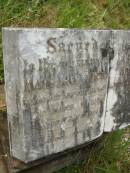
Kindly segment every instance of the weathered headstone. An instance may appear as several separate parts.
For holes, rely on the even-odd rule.
[[[129,125],[130,123],[130,31],[124,31],[122,30],[116,31],[117,30],[113,31],[113,44],[114,56],[110,59],[109,66],[109,77],[108,94],[107,98],[106,115],[105,126],[104,131],[109,131],[125,127]]]
[[[117,128],[121,128],[127,126],[130,122],[130,97],[130,40],[130,31],[94,30],[62,29],[41,29],[3,28],[3,35],[4,59],[6,97],[8,117],[8,121],[10,132],[10,149],[13,156],[25,162],[31,161],[54,154],[79,145],[97,138],[105,131],[110,131]]]

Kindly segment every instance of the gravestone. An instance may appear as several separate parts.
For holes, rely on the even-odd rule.
[[[113,59],[110,60],[109,66],[109,80],[108,91],[107,100],[106,113],[106,117],[104,131],[109,131],[123,128],[129,125],[130,123],[130,31],[126,31],[120,30],[118,31],[113,31],[113,43],[114,55]]]
[[[12,156],[17,158],[25,162],[28,162],[70,149],[98,138],[103,132],[125,127],[130,124],[130,64],[130,31],[98,30],[61,29],[63,28],[53,29],[44,28],[38,29],[34,28],[30,29],[24,28],[3,28],[3,43],[6,99],[8,118],[8,124],[10,136],[10,149]]]

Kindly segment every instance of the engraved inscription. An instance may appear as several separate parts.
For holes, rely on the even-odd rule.
[[[123,128],[130,124],[130,56],[130,31],[102,30],[89,30],[67,29],[60,28],[58,29],[22,29],[4,29],[4,52],[5,76],[8,118],[10,129],[10,149],[13,156],[23,161],[27,162],[31,161],[70,149],[74,147],[95,139],[102,135],[103,131],[110,131],[119,128]]]
[[[93,139],[97,137],[101,133],[103,129],[101,119],[103,116],[104,102],[106,93],[107,85],[107,78],[109,70],[109,52],[105,53],[103,52],[109,50],[108,46],[104,48],[97,40],[92,37],[90,41],[76,40],[67,41],[63,39],[60,42],[59,39],[55,37],[49,37],[45,42],[47,49],[47,55],[40,58],[36,56],[37,62],[37,67],[34,60],[31,64],[27,59],[23,59],[24,92],[24,102],[23,106],[26,111],[29,104],[29,111],[31,115],[31,122],[33,122],[30,128],[34,129],[32,135],[32,146],[35,151],[43,145],[45,150],[43,148],[44,155],[54,152],[58,152],[64,148],[69,148]],[[43,139],[42,144],[38,139],[38,137],[40,141],[40,136],[37,135],[37,133],[43,135]],[[37,137],[36,145],[35,146],[33,140],[34,142]],[[103,44],[107,46],[107,42]],[[36,127],[37,131],[34,131]],[[61,147],[57,148],[57,145]]]

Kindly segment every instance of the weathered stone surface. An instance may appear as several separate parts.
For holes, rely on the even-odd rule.
[[[4,58],[5,74],[5,78],[6,98],[8,115],[8,119],[10,131],[10,148],[13,156],[27,162],[59,152],[93,140],[98,137],[103,133],[105,123],[105,131],[109,131],[117,127],[121,127],[128,124],[129,106],[129,85],[121,85],[128,81],[129,65],[129,32],[118,31],[100,30],[55,29],[27,29],[3,28],[3,35]],[[118,80],[115,83],[115,76]],[[118,76],[115,75],[118,71]],[[123,59],[125,55],[125,62]],[[123,76],[121,74],[123,70]]]
[[[109,68],[110,70],[108,92],[107,100],[106,113],[106,117],[104,131],[109,131],[117,129],[127,127],[130,123],[130,31],[113,31],[112,43],[113,51],[112,56],[110,60],[110,64]]]

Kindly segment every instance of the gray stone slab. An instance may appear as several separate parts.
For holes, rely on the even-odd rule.
[[[120,87],[115,84],[121,83],[125,83],[121,80],[128,81],[128,75],[121,75],[117,83],[113,82],[113,76],[116,76],[116,71],[127,71],[126,65],[129,66],[129,54],[127,50],[122,51],[121,47],[124,45],[128,46],[129,31],[124,31],[96,30],[60,29],[50,29],[44,28],[40,29],[12,28],[4,28],[3,31],[4,64],[5,74],[5,81],[6,97],[8,117],[8,121],[10,132],[10,149],[13,156],[25,162],[29,162],[56,153],[58,153],[93,140],[99,137],[104,131],[110,131],[114,129],[128,125],[129,121],[129,110],[128,106],[130,101],[128,96],[125,103],[124,102],[123,98],[119,99],[121,94],[124,98],[124,92],[129,90],[128,85],[126,90],[125,85]],[[123,55],[125,57],[126,61],[123,61]],[[125,104],[125,110],[119,106],[124,107]],[[123,113],[119,113],[121,109]]]
[[[110,65],[109,69],[110,69],[108,92],[107,100],[106,113],[106,117],[104,131],[110,131],[123,128],[129,125],[130,123],[130,31],[125,31],[121,30],[123,31],[113,31],[113,34],[112,43],[114,57],[113,55],[110,60]]]

